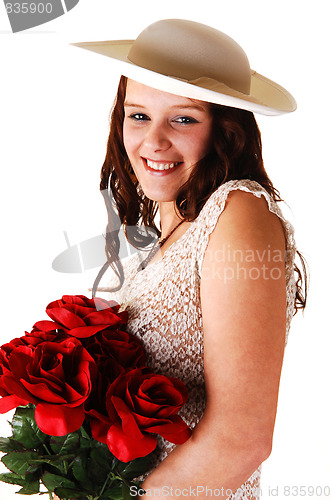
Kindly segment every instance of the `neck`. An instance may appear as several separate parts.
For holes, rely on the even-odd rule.
[[[161,239],[166,237],[182,219],[176,210],[174,202],[160,202],[159,205],[160,220],[161,228]]]

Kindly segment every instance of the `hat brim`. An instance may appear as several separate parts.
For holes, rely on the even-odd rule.
[[[288,91],[273,81],[256,72],[251,69],[251,86],[249,95],[233,90],[222,83],[205,77],[190,81],[180,79],[172,75],[165,75],[137,65],[128,59],[129,52],[135,40],[113,40],[111,41],[102,41],[71,43],[75,46],[112,58],[118,63],[119,71],[122,75],[159,90],[190,98],[242,109],[265,115],[278,115],[295,111],[297,106],[294,98]]]

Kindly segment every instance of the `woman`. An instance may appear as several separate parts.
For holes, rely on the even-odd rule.
[[[177,448],[160,438],[153,470],[142,483],[147,496],[188,496],[253,499],[259,497],[260,464],[270,455],[285,341],[293,312],[306,304],[299,281],[294,280],[295,247],[292,228],[284,219],[277,205],[280,199],[263,167],[260,136],[252,111],[271,115],[293,111],[296,107],[294,99],[281,87],[251,70],[245,53],[233,40],[216,30],[200,24],[181,20],[164,20],[149,26],[135,41],[97,42],[77,44],[82,47],[122,61],[122,74],[112,117],[107,152],[101,175],[101,186],[109,216],[107,246],[108,261],[99,274],[95,288],[107,266],[112,265],[120,281],[112,285],[119,293],[111,295],[129,311],[129,330],[141,337],[148,355],[148,365],[161,373],[180,378],[187,386],[190,398],[180,413],[193,430],[192,438]],[[139,225],[151,228],[160,236],[159,245],[141,259],[137,254],[123,266],[116,258],[120,241],[112,236],[115,213],[119,216],[130,242],[142,248],[150,238],[137,229]],[[160,231],[154,221],[157,208],[160,216]]]

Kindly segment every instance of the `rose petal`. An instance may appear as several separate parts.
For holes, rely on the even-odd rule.
[[[62,307],[70,311],[82,319],[85,320],[86,315],[95,312],[95,308],[93,307],[87,307],[84,303],[83,305],[77,304],[71,304],[65,303]]]
[[[107,434],[111,424],[113,424],[109,418],[102,415],[95,410],[91,410],[86,412],[90,421],[90,426],[93,439],[94,439],[105,444],[107,443]]]
[[[47,306],[46,311],[49,317],[62,326],[62,328],[70,329],[82,326],[86,326],[85,325],[84,321],[78,316],[74,314],[70,311],[63,307],[57,307],[53,306],[54,302]]]
[[[62,391],[63,387],[63,382],[61,382],[61,379],[53,377],[54,376],[47,376],[49,375],[45,370],[41,370],[40,374],[36,376],[32,375],[34,374],[29,374],[29,379],[31,384],[33,384],[46,383],[49,388],[54,390],[55,392],[59,393]],[[21,381],[22,383],[22,378]]]
[[[135,408],[135,411],[142,414],[146,415],[155,416],[153,415],[160,413],[158,412],[165,407],[160,407],[160,404],[154,402],[148,401],[136,395],[132,395],[133,403],[133,408]],[[166,406],[165,410],[169,410],[169,406]],[[162,416],[165,418],[166,414]]]
[[[18,382],[14,379],[12,375],[7,375],[3,377],[2,378],[2,385],[6,388],[8,393],[10,394],[14,394],[18,397],[24,400],[26,400],[30,403],[36,404],[38,403],[38,399],[36,398],[22,386],[22,384]]]
[[[29,404],[29,401],[22,399],[15,395],[8,395],[10,396],[5,396],[0,399],[0,414],[5,413],[17,407],[18,406],[25,406]]]
[[[121,421],[122,429],[125,434],[131,435],[136,439],[140,438],[141,432],[138,427],[135,418],[121,398],[116,396],[112,396],[111,398],[113,406],[117,413]]]
[[[172,422],[172,419],[155,417],[150,417],[141,415],[137,413],[133,413],[134,416],[138,426],[140,429],[146,431],[146,429],[151,428],[158,425],[164,425],[168,424]],[[148,431],[151,432],[153,431]]]
[[[87,303],[90,299],[83,295],[63,295],[61,301],[59,301],[64,303],[71,304],[75,304],[83,306]]]
[[[105,329],[105,325],[85,326],[84,324],[84,326],[72,328],[68,332],[71,336],[79,338],[85,338],[90,337],[101,331]]]
[[[58,360],[58,364],[56,365],[51,369],[45,370],[42,366],[40,369],[40,376],[43,377],[47,378],[50,382],[52,382],[57,385],[60,381],[64,380],[65,376],[64,370],[62,362],[64,357],[59,354]]]
[[[51,389],[45,380],[45,382],[33,383],[35,384],[30,383],[25,380],[21,379],[21,383],[32,395],[40,400],[51,403],[67,403],[66,399],[64,399],[61,395],[56,393],[52,387]]]
[[[33,348],[26,346],[21,346],[16,348],[11,354],[9,360],[9,368],[16,378],[20,378],[26,376],[26,372],[27,366],[32,361],[34,352]]]
[[[92,299],[88,299],[88,305],[94,304],[95,309],[100,310],[110,308],[112,308],[116,313],[120,307],[120,305],[116,302],[112,300],[108,301],[99,297],[96,297]]]
[[[90,392],[91,391],[88,391],[82,395],[77,390],[66,383],[65,385],[66,389],[65,393],[68,404],[69,407],[76,406],[77,406],[85,402]]]
[[[113,424],[110,428],[107,434],[107,444],[112,454],[122,462],[128,462],[137,458],[146,456],[156,448],[157,442],[157,438],[147,434],[142,434],[139,436],[128,435],[124,433],[120,425],[121,424]]]
[[[85,320],[88,325],[105,325],[110,326],[123,324],[126,322],[119,315],[115,314],[112,309],[104,309],[104,310],[92,312],[85,316]]]
[[[69,433],[74,432],[80,428],[83,423],[85,416],[84,408],[83,405],[73,408],[69,408],[63,405],[47,404],[37,404],[35,412],[35,419],[40,430],[46,434],[54,436],[63,436]]]
[[[76,375],[76,377],[71,380],[71,385],[72,389],[76,391],[79,395],[79,397],[85,396],[86,397],[89,393],[90,395],[91,387],[91,381],[88,362],[81,367],[80,368],[81,371]],[[87,367],[83,366],[87,364]]]
[[[182,444],[190,437],[191,433],[190,429],[187,425],[179,416],[175,415],[176,416],[172,417],[173,422],[168,424],[160,425],[156,425],[149,428],[144,429],[145,432],[150,432],[158,434],[163,437],[167,440],[175,444]]]
[[[57,329],[61,329],[62,327],[61,325],[55,322],[48,320],[43,320],[36,322],[33,326],[33,331],[30,333],[34,333],[34,329],[41,331],[48,332],[49,332],[53,331]],[[29,335],[31,334],[27,333],[25,333]]]
[[[138,395],[144,399],[152,400],[156,403],[162,405],[175,406],[179,408],[185,403],[187,391],[183,383],[177,380],[161,375],[155,375],[144,381],[141,386]]]

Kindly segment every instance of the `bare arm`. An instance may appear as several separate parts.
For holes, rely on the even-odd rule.
[[[258,199],[250,194],[236,191],[230,194],[225,208],[210,239],[203,263],[201,289],[201,299],[204,333],[204,363],[207,400],[206,409],[202,419],[195,429],[191,438],[183,445],[176,448],[144,482],[143,487],[151,491],[165,486],[184,490],[183,497],[187,495],[188,489],[203,486],[213,489],[224,489],[223,499],[244,483],[270,453],[277,405],[279,383],[284,349],[286,314],[286,299],[284,263],[285,241],[281,224],[277,217],[269,212],[264,199]],[[203,498],[212,497],[202,492],[199,496]]]

